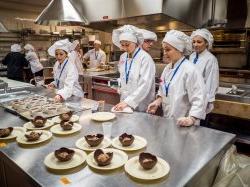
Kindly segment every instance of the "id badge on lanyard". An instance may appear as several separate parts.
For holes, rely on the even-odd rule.
[[[127,55],[125,65],[125,73],[126,85],[128,83],[130,71],[131,71],[132,64],[134,59],[141,49],[142,48],[138,48],[138,49],[132,58],[131,63],[130,61],[129,70],[127,66],[129,65],[127,63],[128,59],[128,53]]]
[[[176,68],[174,71],[174,72],[169,82],[167,84],[164,80],[165,83],[164,83],[166,98],[168,96],[169,88],[171,82],[174,77],[178,71],[180,67],[185,60],[185,57],[181,62]]]
[[[64,64],[60,73],[58,79],[56,79],[56,84],[57,88],[59,88],[60,80],[62,74],[67,63],[68,63],[68,59]]]

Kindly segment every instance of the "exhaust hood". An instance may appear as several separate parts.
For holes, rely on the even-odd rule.
[[[207,21],[211,18],[212,6],[212,0],[142,0],[75,0],[71,2],[76,7],[79,12],[87,18],[90,23],[85,26],[92,28],[109,32],[113,29],[122,25],[127,24],[132,24],[144,28],[151,30],[158,31],[163,31],[176,28],[191,29],[195,27],[200,27],[206,24]]]
[[[38,17],[35,22],[36,24],[49,25],[83,25],[88,23],[87,19],[81,14],[79,13],[71,2],[70,0],[52,0],[48,5],[42,12]]]
[[[72,23],[86,23],[85,27],[89,27],[95,29],[110,32],[114,29],[125,24],[131,24],[143,28],[158,32],[164,32],[170,29],[178,29],[185,30],[204,27],[217,26],[240,28],[237,26],[243,27],[247,27],[247,16],[249,18],[249,0],[180,0],[53,0],[45,9],[37,19],[36,23],[40,24],[63,23],[68,23],[72,26]],[[237,11],[243,6],[244,11]],[[236,10],[238,17],[234,17]]]

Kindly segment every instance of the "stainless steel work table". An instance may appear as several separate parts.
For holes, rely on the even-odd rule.
[[[135,134],[146,138],[148,142],[147,151],[153,153],[169,162],[171,168],[169,176],[164,180],[151,184],[153,186],[169,186],[173,187],[182,186],[205,186],[211,183],[213,179],[221,157],[228,147],[233,143],[235,135],[201,127],[181,128],[176,125],[174,121],[156,116],[136,112],[132,114],[117,114],[117,118],[113,120],[112,137],[117,136],[124,132]],[[5,174],[1,174],[0,180],[7,179],[9,186],[18,184],[28,186],[49,186],[54,187],[59,186],[63,186],[60,182],[60,177],[65,176],[71,180],[71,184],[66,186],[86,186],[90,187],[103,186],[113,187],[122,186],[145,186],[146,184],[136,182],[130,179],[125,173],[123,169],[117,170],[113,172],[105,174],[96,173],[87,166],[81,167],[75,172],[68,174],[57,174],[49,172],[44,166],[43,161],[46,155],[55,150],[63,146],[70,147],[75,147],[75,142],[85,134],[102,132],[102,125],[89,119],[90,110],[81,113],[80,123],[83,127],[81,132],[72,136],[60,137],[53,136],[53,139],[46,144],[40,146],[29,148],[25,148],[18,146],[16,142],[8,143],[6,147],[0,148],[1,170],[5,170]],[[0,107],[1,127],[16,126],[22,126],[25,121],[18,117],[5,111]],[[136,155],[132,153],[129,157]]]

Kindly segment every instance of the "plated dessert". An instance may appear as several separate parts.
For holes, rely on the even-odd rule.
[[[12,132],[13,131],[13,127],[7,127],[9,128],[4,128],[0,129],[0,138],[4,138],[9,136]]]
[[[129,175],[138,179],[145,180],[155,180],[160,179],[167,175],[169,173],[170,169],[169,164],[164,160],[158,157],[151,153],[147,153],[143,152],[144,153],[140,153],[139,156],[134,157],[129,160],[128,161],[125,165],[125,170]]]
[[[127,147],[125,146],[129,146],[134,142],[134,138],[135,139],[133,135],[130,135],[126,133],[123,133],[123,134],[119,136],[119,140],[123,147],[124,146]]]
[[[68,111],[70,112],[63,113],[58,116],[57,116],[53,118],[52,119],[53,122],[58,124],[62,122],[60,121],[68,121],[75,122],[79,121],[79,116],[75,115],[74,116],[72,111]]]
[[[31,130],[39,130],[46,129],[50,127],[54,124],[51,120],[46,120],[48,119],[41,116],[36,116],[34,119],[29,122],[28,122],[23,125],[26,129]]]
[[[104,138],[104,135],[102,134],[95,134],[93,135],[88,135],[84,136],[86,141],[91,147],[95,147],[99,145],[100,145]]]
[[[34,131],[29,131],[22,135],[17,137],[16,141],[20,144],[26,145],[30,145],[37,144],[44,142],[48,140],[52,137],[52,133],[48,131],[44,130],[32,130]]]
[[[156,165],[157,161],[157,157],[155,155],[148,153],[143,153],[145,152],[141,153],[140,153],[139,157],[139,161],[140,165],[144,168],[142,169],[149,170],[151,169]]]
[[[31,132],[26,133],[25,136],[28,142],[29,141],[36,141],[41,137],[42,133],[42,132],[31,131]]]
[[[63,121],[69,121],[71,118],[73,114],[73,113],[74,112],[70,111],[59,115],[59,118]]]
[[[95,151],[89,154],[87,158],[87,164],[92,168],[100,170],[111,170],[116,169],[121,167],[125,164],[128,159],[128,155],[124,152],[120,150],[109,148],[105,148],[107,149],[98,149]]]
[[[75,153],[75,151],[74,150],[63,147],[57,150],[55,150],[54,154],[57,159],[62,162],[65,162],[71,160],[73,156]]]
[[[146,148],[147,143],[146,139],[145,139],[142,137],[130,134],[124,133],[119,136],[113,139],[112,142],[112,146],[118,149],[125,151],[136,151],[144,148],[145,146]]]
[[[113,157],[113,152],[104,152],[103,150],[99,149],[97,149],[94,153],[94,158],[95,160],[99,167],[100,166],[105,166],[110,164]]]
[[[23,135],[26,131],[27,130],[23,127],[9,127],[5,128],[1,128],[0,131],[0,140],[9,140],[14,139],[18,136],[19,136]]]
[[[61,121],[60,125],[61,127],[64,131],[68,131],[72,130],[74,123],[70,121]]]
[[[46,122],[47,122],[47,119],[41,116],[36,116],[35,118],[31,120],[31,121],[34,126],[34,127],[39,128],[44,127]]]
[[[69,135],[77,132],[81,130],[82,126],[80,124],[74,123],[70,121],[61,121],[61,123],[56,125],[52,126],[50,129],[51,132],[57,135]]]
[[[62,147],[50,153],[45,157],[44,162],[45,166],[50,169],[57,170],[66,170],[74,168],[79,166],[83,164],[85,161],[87,157],[87,154],[83,151],[78,149]]]
[[[97,149],[101,149],[109,147],[111,144],[111,140],[103,135],[104,134],[89,134],[87,135],[86,135],[82,138],[78,139],[76,142],[76,147],[77,147],[83,150],[88,151],[95,151]]]

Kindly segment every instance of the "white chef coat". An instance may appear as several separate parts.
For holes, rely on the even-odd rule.
[[[172,63],[168,64],[165,68],[161,76],[161,81],[158,93],[157,95],[162,96],[162,104],[164,112],[164,116],[170,118],[179,119],[177,118],[183,117],[192,116],[199,119],[205,119],[205,108],[206,104],[205,99],[205,91],[204,82],[199,72],[195,69],[194,65],[190,63],[186,58],[179,68],[177,72],[173,78],[169,86],[167,98],[166,95],[166,91],[165,86],[170,80],[175,70],[184,58],[184,57],[175,62],[173,69],[172,67]]]
[[[101,64],[101,63],[105,63],[106,61],[106,55],[104,51],[100,49],[97,51],[94,50],[96,49],[92,49],[88,51],[83,57],[85,59],[89,59],[90,63],[90,68],[95,68]]]
[[[41,64],[37,55],[34,51],[29,51],[25,54],[25,59],[26,57],[27,61],[29,61],[31,68],[31,70],[33,74],[37,72],[42,70],[43,69],[43,65]]]
[[[210,113],[212,111],[213,107],[213,103],[215,100],[215,96],[219,86],[219,71],[218,62],[215,56],[210,52],[206,49],[203,52],[198,55],[198,59],[195,65],[195,66],[200,73],[201,73],[203,77],[205,82],[206,94],[207,99],[208,103],[206,110],[206,113]],[[196,53],[192,53],[190,56],[190,61],[192,64],[196,56]]]
[[[81,97],[83,96],[83,92],[78,80],[78,72],[75,66],[75,64],[69,61],[67,57],[64,62],[61,64],[57,61],[54,66],[53,69],[54,77],[54,81],[51,83],[55,85],[58,90],[57,89],[57,94],[61,95],[63,98],[65,100],[72,96],[72,95],[76,96]],[[56,80],[59,80],[59,86],[57,86],[58,81]],[[61,77],[60,75],[61,73]]]
[[[81,59],[80,58],[80,54],[76,51],[74,50],[70,52],[69,57],[69,61],[70,61],[74,63],[78,71],[78,73],[79,75],[83,75],[83,67]]]
[[[126,76],[125,69],[127,56],[127,52],[123,53],[120,58],[119,62],[118,67],[120,74],[120,82],[121,86],[120,91],[121,96],[120,100],[126,102],[129,106],[138,111],[145,112],[148,106],[155,98],[155,65],[153,60],[151,56],[146,52],[142,49],[141,49],[134,58],[131,67],[129,75],[127,85],[126,82]],[[128,71],[132,59],[128,57],[127,64],[127,69]],[[138,49],[140,48],[136,48],[134,54],[131,56],[134,56]]]

